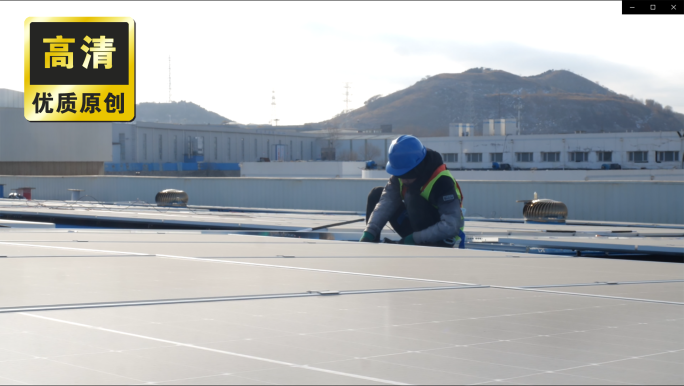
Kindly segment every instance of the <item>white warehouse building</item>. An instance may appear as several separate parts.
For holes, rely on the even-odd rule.
[[[603,164],[619,164],[624,169],[681,169],[684,150],[684,133],[671,132],[620,133],[524,135],[429,137],[420,138],[425,146],[441,153],[449,169],[490,169],[494,162],[507,164],[516,169],[600,169]]]
[[[388,134],[336,133],[331,139],[328,131],[303,132],[292,130],[264,129],[247,129],[234,125],[175,124],[146,122],[116,123],[112,125],[112,157],[114,163],[160,163],[203,162],[226,163],[257,162],[264,158],[274,161],[319,161],[326,158],[322,155],[326,148],[334,148],[334,161],[356,161],[373,160],[382,165],[387,162],[387,150],[391,141],[401,134]]]
[[[259,161],[262,157],[275,161],[315,160],[320,157],[320,149],[316,142],[321,135],[302,134],[297,132],[287,133],[272,133],[240,128],[232,125],[187,125],[141,122],[130,124],[114,124],[112,130],[113,162],[156,163],[200,162],[231,163]]]
[[[6,89],[0,89],[0,175],[104,175],[104,164],[112,160],[112,148],[110,141],[112,124],[105,122],[28,122],[24,116],[23,93]]]
[[[494,162],[508,164],[515,169],[600,169],[603,164],[618,164],[624,169],[682,169],[684,150],[684,133],[672,132],[586,133],[574,134],[458,136],[459,131],[469,126],[463,125],[451,131],[457,136],[442,137],[420,137],[421,142],[427,147],[440,152],[449,169],[491,169]],[[402,134],[346,134],[335,137],[336,160],[347,161],[375,160],[382,167],[387,161],[387,152],[390,142]],[[491,132],[505,132],[495,127]]]

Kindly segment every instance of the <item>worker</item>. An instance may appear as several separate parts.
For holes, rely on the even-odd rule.
[[[401,238],[399,244],[465,248],[464,220],[461,210],[463,197],[459,185],[447,169],[440,154],[433,150],[426,148],[415,136],[403,135],[391,142],[386,170],[391,176],[386,186],[373,188],[368,196],[366,211],[366,227],[360,242],[380,242],[381,231],[388,222]]]

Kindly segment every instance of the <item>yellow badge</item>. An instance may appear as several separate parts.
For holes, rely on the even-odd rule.
[[[29,121],[66,121],[129,122],[135,119],[135,22],[130,17],[29,17],[25,21],[24,102],[24,116]]]

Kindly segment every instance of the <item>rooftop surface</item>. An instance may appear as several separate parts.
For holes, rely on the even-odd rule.
[[[55,208],[25,208],[25,211],[86,212],[78,215],[149,219],[174,218],[180,221],[246,225],[232,230],[0,228],[0,383],[187,384],[684,384],[684,264],[588,257],[509,250],[453,249],[348,242],[359,236],[362,221],[316,232],[298,230],[360,218],[352,214],[221,212],[173,210],[171,214],[149,208]],[[495,237],[500,248],[508,247],[500,238],[584,243],[593,238],[620,246],[672,244],[675,255],[682,246],[682,228],[632,224],[581,224],[557,225],[510,222],[467,221],[470,245]],[[252,225],[282,227],[273,232],[248,233]],[[4,215],[21,209],[2,207]]]

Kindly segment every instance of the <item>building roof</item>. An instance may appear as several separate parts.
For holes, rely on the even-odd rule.
[[[0,88],[0,108],[22,108],[23,110],[24,105],[24,101],[23,92]]]

